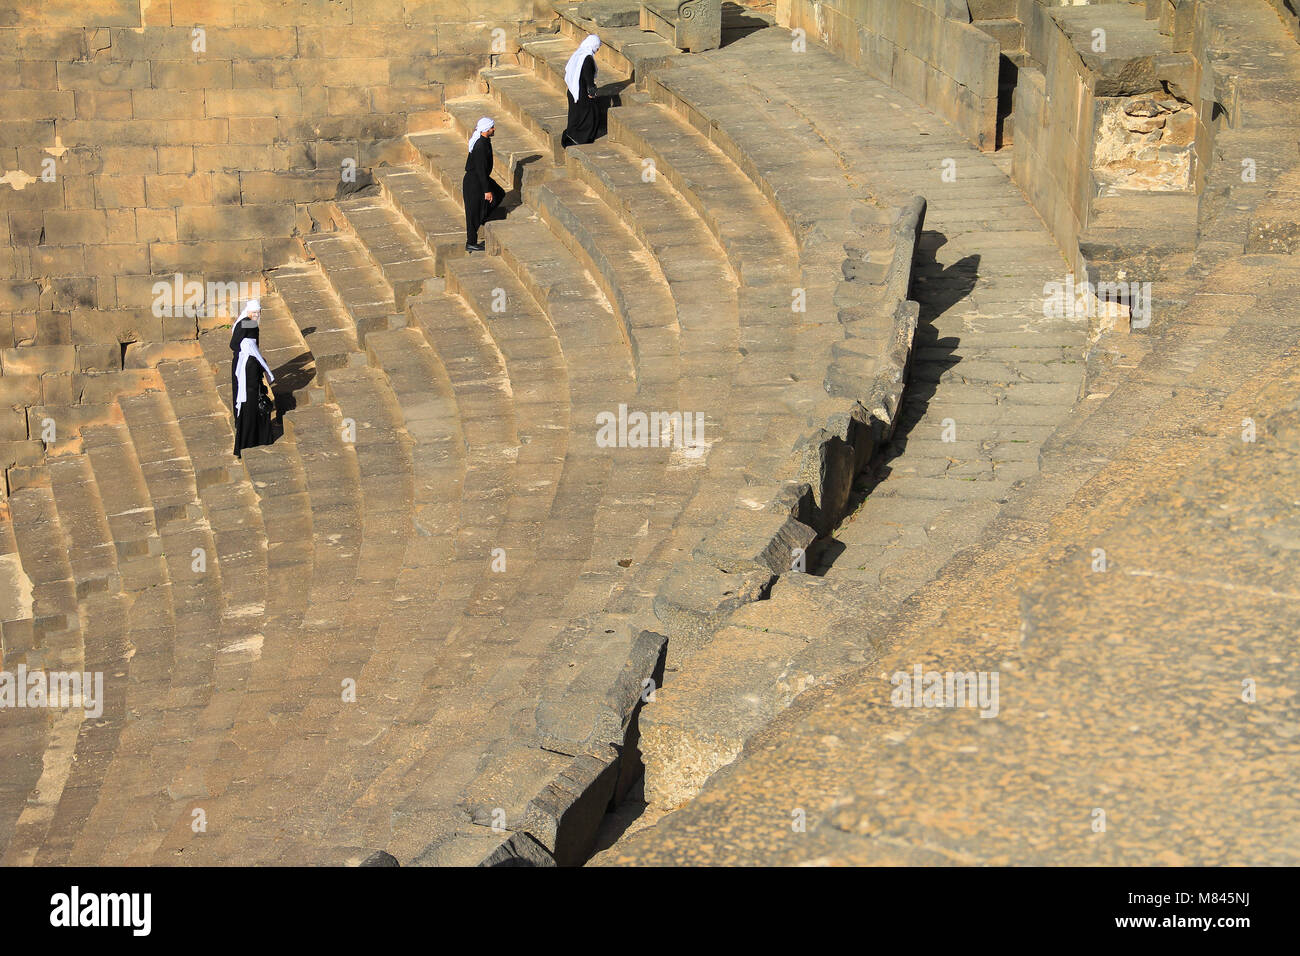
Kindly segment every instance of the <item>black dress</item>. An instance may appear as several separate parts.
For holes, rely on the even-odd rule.
[[[480,135],[467,157],[463,182],[463,197],[466,217],[467,245],[477,244],[479,228],[491,215],[504,199],[504,191],[491,177],[493,166],[493,152],[490,138]],[[487,192],[492,194],[491,200],[484,199]]]
[[[578,83],[580,97],[576,101],[566,87],[566,97],[568,104],[568,124],[562,139],[562,145],[586,144],[594,142],[598,135],[601,118],[595,80],[597,70],[594,56],[588,55],[585,59],[581,68]]]
[[[273,402],[266,387],[263,367],[256,357],[250,355],[245,358],[245,375],[247,391],[247,399],[235,413],[234,432],[234,454],[239,458],[243,448],[272,444],[272,414]],[[260,335],[257,328],[245,328],[242,322],[236,322],[232,336],[231,345],[233,353],[231,373],[232,393],[232,409],[239,395],[237,368],[241,342],[247,337],[257,341]]]

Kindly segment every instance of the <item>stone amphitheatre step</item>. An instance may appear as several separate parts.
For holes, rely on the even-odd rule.
[[[121,580],[117,565],[117,554],[108,520],[89,460],[83,455],[62,455],[47,460],[46,469],[51,479],[51,488],[68,541],[68,554],[78,596],[83,599],[91,593],[118,594],[121,590]]]
[[[359,342],[368,331],[393,327],[393,322],[400,312],[395,291],[369,254],[363,241],[349,233],[335,232],[314,235],[303,240],[304,247],[319,263],[322,272],[353,324]]]
[[[269,274],[272,283],[310,352],[311,358],[308,368],[323,371],[348,365],[359,351],[357,329],[352,318],[333,293],[318,263],[282,265]]]
[[[168,396],[194,467],[198,494],[213,532],[226,606],[223,617],[222,638],[224,646],[260,632],[265,609],[266,567],[266,533],[257,496],[232,453],[233,435],[230,416],[220,398],[207,360],[190,360],[178,363],[160,363],[159,372],[168,389]]]
[[[83,603],[78,600],[76,580],[69,559],[69,546],[57,508],[47,467],[34,466],[11,476],[12,490],[8,500],[18,554],[31,583],[33,628],[31,644],[24,653],[6,656],[6,670],[25,663],[29,669],[50,672],[85,672],[86,664],[83,627],[91,622],[82,619]],[[33,864],[56,816],[62,793],[73,771],[79,730],[85,713],[80,706],[40,711],[45,733],[39,750],[41,767],[32,792],[38,796],[27,799],[0,858],[5,865]],[[23,721],[17,729],[28,746],[36,742]]]
[[[226,611],[240,599],[225,588],[214,528],[199,496],[193,465],[176,414],[165,392],[148,392],[121,400],[130,436],[152,501],[170,581],[175,625],[175,666],[168,695],[174,714],[168,726],[169,735],[158,741],[152,763],[156,798],[132,806],[124,818],[124,831],[151,828],[151,837],[127,846],[119,839],[111,840],[106,852],[127,854],[118,859],[150,859],[169,826],[185,809],[189,798],[203,792],[199,770],[191,764],[190,746],[180,747],[178,741],[201,741],[214,708],[227,708],[243,694],[242,670],[231,680],[221,636]],[[242,581],[257,594],[256,603],[261,604],[264,576]]]
[[[580,182],[558,178],[542,185],[527,198],[538,214],[595,279],[624,327],[636,363],[638,387],[649,398],[664,396],[666,407],[675,407],[679,354],[678,302],[661,269],[623,219]]]
[[[502,355],[508,373],[520,447],[517,462],[518,475],[535,489],[534,494],[514,494],[506,517],[506,528],[516,527],[520,534],[534,534],[546,521],[559,486],[571,440],[571,401],[567,366],[554,329],[529,292],[510,271],[504,260],[494,256],[476,256],[450,263],[448,271],[448,290],[460,294],[467,301]],[[493,604],[492,592],[501,587],[514,586],[517,576],[510,574],[479,597]],[[475,587],[474,581],[482,576],[481,562],[464,586]],[[501,545],[509,555],[524,539]],[[489,547],[480,542],[474,550],[486,557]]]
[[[479,75],[487,84],[490,93],[503,110],[537,141],[545,145],[551,158],[563,157],[562,135],[567,127],[567,100],[564,94],[538,82],[535,74],[529,69],[510,66],[484,70]]]
[[[450,551],[450,532],[466,480],[465,433],[451,380],[438,355],[415,327],[368,334],[365,343],[373,365],[384,371],[398,404],[404,429],[412,439],[413,499],[413,519],[416,533],[409,541],[401,575],[409,579],[409,587],[422,590],[428,586],[427,575],[444,561]],[[399,593],[409,593],[399,583]]]
[[[630,164],[640,177],[647,168],[645,160],[652,160],[654,178],[664,177],[688,203],[719,241],[742,284],[752,287],[784,282],[789,300],[791,265],[799,259],[792,231],[776,216],[772,204],[736,164],[703,135],[665,107],[647,103],[631,103],[610,111],[610,138],[640,160]]]
[[[360,241],[372,263],[379,268],[393,293],[395,312],[402,312],[408,297],[421,291],[424,281],[436,275],[435,261],[424,241],[411,227],[380,195],[355,197],[335,203],[349,231]]]
[[[373,173],[384,195],[433,254],[436,275],[444,275],[446,260],[464,254],[465,231],[463,227],[463,208],[423,168],[412,166],[377,167]]]
[[[126,720],[127,664],[132,652],[127,636],[129,603],[123,593],[111,531],[89,460],[83,455],[62,455],[49,461],[48,468],[61,522],[68,537],[69,557],[77,586],[83,629],[86,672],[102,675],[102,696],[95,701],[99,716],[81,721],[71,771],[60,793],[49,831],[35,860],[43,865],[66,862],[84,822],[100,797],[104,776],[112,760]]]
[[[583,394],[573,396],[575,405],[613,402],[612,408],[634,395],[635,370],[628,342],[606,298],[579,263],[543,222],[518,216],[490,224],[486,231],[492,253],[498,255],[546,314],[565,357],[571,388],[583,382]],[[617,389],[620,383],[634,383],[631,391]]]
[[[12,709],[6,715],[6,732],[0,739],[0,792],[5,798],[0,811],[0,854],[10,841],[28,798],[40,777],[48,735],[48,715],[43,711],[32,709]],[[13,528],[10,506],[7,499],[0,503],[0,571],[3,575],[3,592],[0,596],[0,615],[3,619],[4,667],[10,670],[25,662],[25,655],[34,645],[32,581],[24,570]]]
[[[293,442],[283,439],[274,444],[244,450],[241,459],[253,489],[259,498],[259,506],[266,535],[266,624],[268,631],[275,633],[292,632],[301,625],[311,588],[314,571],[314,556],[312,515],[304,468]],[[269,657],[264,646],[264,658]]]
[[[496,256],[477,256],[452,262],[448,267],[447,290],[462,297],[490,332],[497,347],[506,360],[516,406],[539,406],[530,413],[527,423],[533,434],[539,434],[545,427],[562,427],[567,399],[567,382],[562,353],[553,328],[526,288],[514,277],[505,261]]]
[[[23,568],[32,583],[33,643],[26,655],[29,666],[60,670],[79,670],[84,660],[76,583],[69,560],[67,540],[57,511],[47,466],[11,470],[9,503],[15,537]]]
[[[377,596],[392,585],[404,560],[407,541],[412,527],[411,512],[414,496],[411,440],[405,429],[399,404],[382,372],[375,368],[336,370],[326,377],[327,398],[337,403],[344,416],[345,439],[354,445],[360,477],[363,503],[363,536],[356,583]]]
[[[736,278],[715,238],[699,222],[681,196],[665,183],[644,183],[636,158],[624,148],[604,142],[570,149],[569,161],[576,183],[559,180],[540,185],[535,200],[554,229],[568,233],[621,297],[634,325],[629,334],[646,338],[639,325],[653,315],[654,341],[664,337],[659,328],[673,329],[661,319],[662,309],[646,294],[662,285],[646,286],[643,280],[661,275],[675,306],[678,355],[682,367],[677,396],[682,408],[708,408],[719,398],[718,382],[726,383],[739,355],[739,305]],[[642,249],[630,248],[628,260],[606,261],[612,254],[599,244],[609,237],[621,238],[611,221],[621,219],[637,238]],[[640,314],[642,303],[656,311]],[[632,272],[625,281],[618,273]],[[631,290],[637,298],[626,299]]]
[[[79,824],[70,854],[74,860],[101,860],[113,841],[115,861],[152,837],[152,824],[131,811],[138,800],[148,802],[157,790],[149,758],[159,737],[162,711],[172,705],[171,685],[181,659],[177,651],[171,583],[152,501],[128,426],[123,423],[87,428],[81,435],[112,534],[123,585],[132,595],[127,627],[128,650],[117,668],[128,675],[121,728],[116,747],[105,752],[114,759],[103,770],[98,802]]]
[[[505,360],[486,328],[460,297],[446,296],[414,301],[408,309],[415,327],[421,330],[448,374],[464,442],[464,484],[453,520],[440,523],[436,530],[458,540],[458,529],[472,529],[471,538],[492,539],[505,516],[502,510],[519,473],[523,487],[544,490],[552,483],[547,466],[539,475],[535,464],[521,474],[518,465],[521,450],[513,392]]]

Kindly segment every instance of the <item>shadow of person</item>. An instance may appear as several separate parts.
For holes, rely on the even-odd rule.
[[[273,370],[275,381],[272,386],[272,395],[276,414],[272,424],[272,438],[277,441],[283,434],[283,415],[297,407],[295,392],[307,387],[314,379],[316,374],[314,355],[308,350],[296,356]]]
[[[523,187],[525,177],[528,171],[527,167],[541,160],[540,154],[522,158],[515,164],[510,189],[506,191],[505,196],[500,204],[486,222],[507,218],[508,214],[523,205]]]

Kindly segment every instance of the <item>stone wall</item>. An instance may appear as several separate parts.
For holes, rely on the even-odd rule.
[[[982,150],[994,150],[996,143],[999,43],[972,25],[965,0],[776,0],[776,18],[782,25],[805,30],[808,38],[822,42],[839,55],[936,112],[959,128],[972,143]]]
[[[1093,5],[1062,10],[1043,4],[1029,5],[1024,44],[1031,64],[1021,68],[1015,94],[1016,140],[1013,176],[1031,200],[1078,273],[1097,280],[1097,260],[1131,259],[1151,228],[1162,228],[1160,257],[1192,245],[1197,206],[1212,159],[1216,118],[1227,96],[1217,88],[1207,49],[1212,32],[1208,5],[1193,0],[1152,0],[1144,4]],[[1114,160],[1127,147],[1115,140],[1116,112],[1146,98],[1163,105],[1152,120],[1160,129],[1130,138],[1157,140],[1145,154],[1139,149]],[[1175,220],[1192,228],[1176,237],[1166,231]],[[1131,129],[1144,130],[1145,117],[1122,118]],[[1094,50],[1098,30],[1106,30],[1103,50]],[[1127,175],[1116,182],[1114,171],[1121,167]],[[1152,215],[1157,209],[1178,215]]]
[[[257,282],[261,273],[300,252],[296,236],[313,230],[312,204],[349,188],[345,171],[404,156],[406,132],[443,124],[443,98],[466,92],[493,57],[513,55],[533,19],[550,11],[538,0],[44,0],[30,10],[0,9],[0,349],[49,345],[63,371],[111,370],[122,363],[121,343],[193,338],[203,326],[201,317],[154,315],[155,282],[181,272],[186,282]]]

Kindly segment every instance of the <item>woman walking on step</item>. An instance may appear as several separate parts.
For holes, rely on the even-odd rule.
[[[260,301],[255,299],[245,305],[233,327],[230,346],[234,355],[232,363],[232,390],[235,420],[235,435],[234,454],[241,458],[243,448],[272,444],[271,418],[273,402],[264,383],[263,372],[267,382],[274,382],[274,377],[259,349]]]
[[[561,141],[563,146],[592,143],[596,140],[600,123],[599,103],[595,79],[597,70],[594,56],[602,41],[596,35],[592,34],[583,40],[566,64],[565,72],[568,106],[568,124]]]
[[[482,117],[478,121],[474,132],[469,141],[463,186],[463,196],[466,219],[467,237],[466,252],[484,251],[485,247],[478,239],[479,228],[488,219],[504,198],[504,191],[491,177],[493,166],[493,154],[491,138],[494,134],[494,121],[489,117]]]

